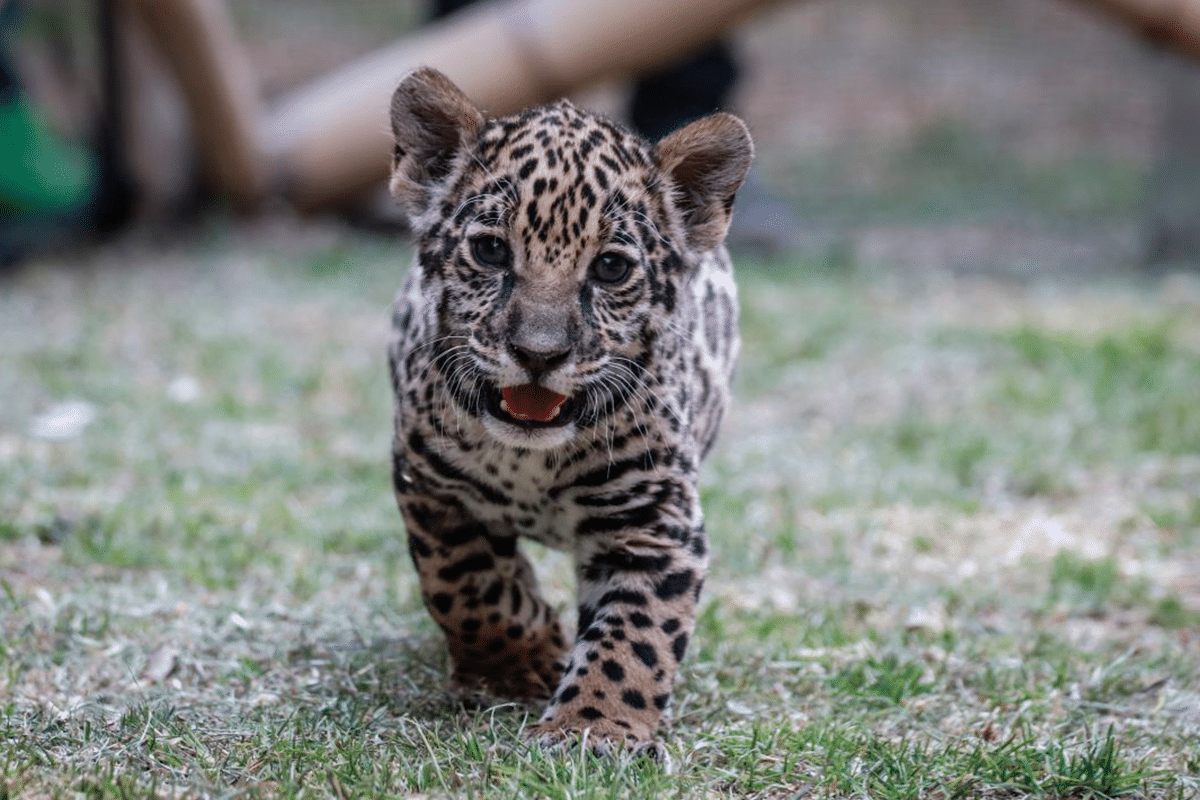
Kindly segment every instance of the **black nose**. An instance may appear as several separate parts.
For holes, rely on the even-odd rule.
[[[552,370],[563,364],[570,355],[571,351],[570,347],[544,350],[520,346],[509,342],[509,352],[517,364],[529,370],[535,378]]]

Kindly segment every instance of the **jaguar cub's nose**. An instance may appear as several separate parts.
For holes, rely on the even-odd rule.
[[[510,342],[508,346],[509,353],[517,364],[529,370],[534,379],[555,369],[565,363],[572,351],[569,346],[564,348],[556,347],[544,349],[520,345]]]

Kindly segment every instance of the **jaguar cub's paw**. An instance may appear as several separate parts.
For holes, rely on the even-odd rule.
[[[655,739],[649,731],[640,731],[641,735],[613,721],[602,719],[594,720],[544,721],[528,725],[521,734],[524,740],[555,753],[570,753],[582,748],[598,756],[632,760],[647,758],[663,764],[669,771],[670,759],[662,743]]]
[[[558,676],[557,672],[542,673],[530,668],[514,668],[507,672],[488,673],[484,675],[462,671],[455,672],[451,679],[451,689],[463,699],[465,705],[472,706],[490,705],[495,699],[515,700],[541,704],[550,697]]]

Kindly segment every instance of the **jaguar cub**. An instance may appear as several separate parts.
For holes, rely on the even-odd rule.
[[[745,125],[733,115],[714,113],[652,144],[613,122],[563,101],[490,120],[444,74],[423,68],[403,79],[391,101],[391,123],[396,143],[390,189],[410,219],[416,241],[415,262],[395,305],[389,355],[395,400],[394,485],[426,606],[447,638],[457,686],[503,696],[549,701],[527,735],[550,744],[585,735],[595,748],[650,747],[691,633],[708,554],[696,476],[726,407],[738,343],[735,286],[723,238],[754,147]],[[578,582],[578,633],[568,639],[517,544],[522,536],[574,553]]]

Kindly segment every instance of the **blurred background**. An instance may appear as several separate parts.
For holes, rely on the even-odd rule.
[[[798,248],[862,266],[997,271],[1017,276],[1185,268],[1198,260],[1200,94],[1200,68],[1162,43],[1196,44],[1196,36],[1170,20],[1157,38],[1087,3],[1058,0],[978,0],[946,4],[937,0],[832,0],[827,2],[731,3],[745,24],[722,24],[736,70],[728,105],[749,122],[760,150],[756,172],[742,200],[747,245],[770,252]],[[25,126],[46,126],[34,146],[59,167],[37,187],[18,185],[40,179],[0,172],[7,260],[80,232],[159,228],[240,207],[267,216],[292,213],[287,174],[278,168],[279,108],[325,91],[325,118],[338,116],[337,88],[319,88],[322,77],[415,33],[427,33],[433,5],[412,0],[230,1],[227,18],[200,20],[196,29],[230,24],[210,45],[218,67],[208,72],[192,53],[163,54],[180,46],[177,21],[141,2],[6,0],[3,27],[3,56],[36,120],[11,120],[3,135],[15,141]],[[386,200],[356,187],[298,205],[388,230],[398,221]],[[626,118],[633,90],[628,79],[591,83],[574,75],[565,81],[578,101]],[[221,132],[221,100],[211,115],[189,90],[213,77],[234,82],[226,107],[245,132]],[[339,162],[371,145],[335,130],[341,146],[308,154],[336,173]],[[115,67],[106,70],[103,10],[115,8]],[[449,73],[492,70],[488,60],[463,66],[473,51],[450,48]],[[98,191],[86,220],[62,219]],[[479,89],[490,109],[517,102]],[[213,151],[255,150],[214,165]],[[377,106],[378,135],[386,135],[385,107]]]

